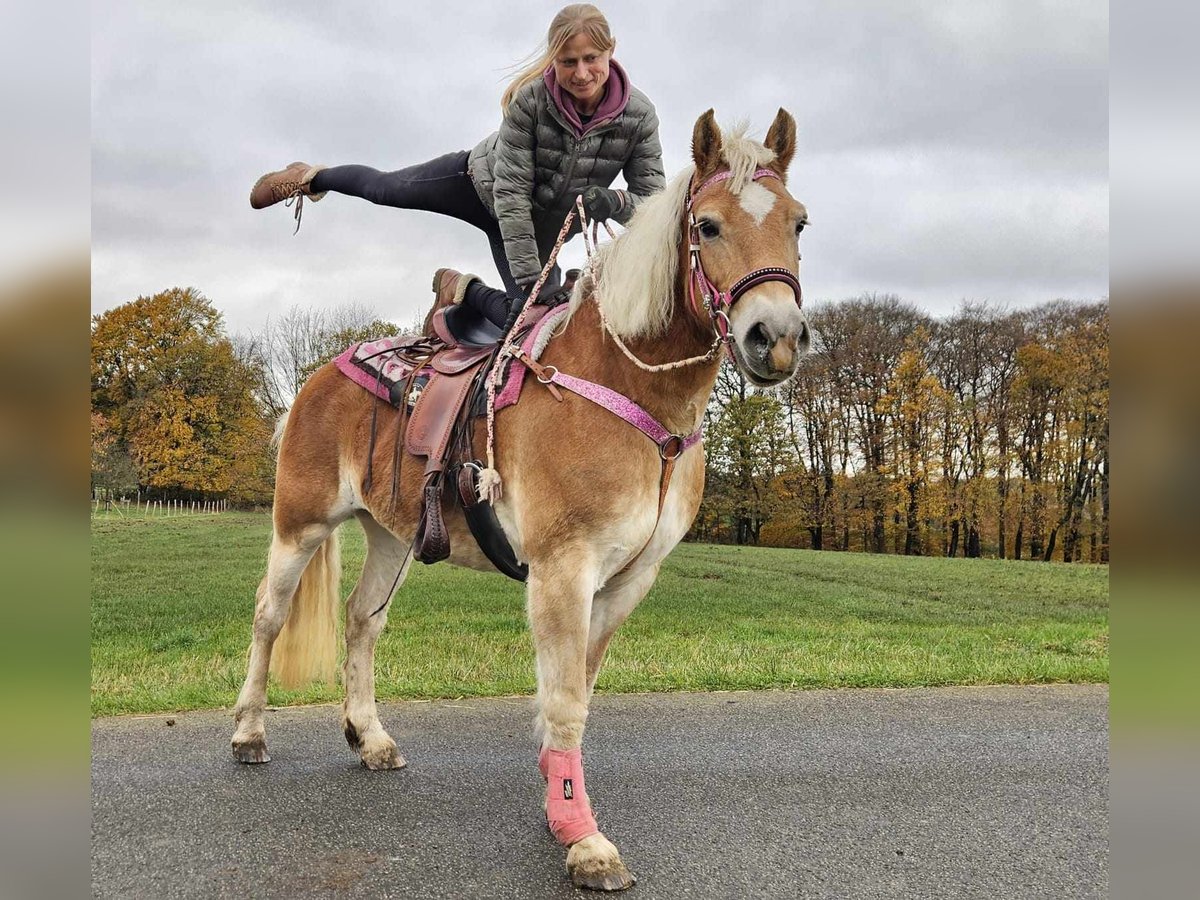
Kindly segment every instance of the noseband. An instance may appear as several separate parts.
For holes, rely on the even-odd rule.
[[[782,282],[792,289],[798,309],[802,307],[802,290],[796,274],[785,267],[766,267],[753,270],[736,281],[727,292],[719,290],[706,275],[700,257],[700,239],[699,226],[694,214],[693,205],[700,193],[711,185],[728,180],[732,174],[728,169],[711,176],[696,188],[690,190],[686,204],[689,226],[689,246],[690,272],[688,287],[690,302],[699,315],[701,307],[696,297],[698,293],[718,335],[727,346],[732,340],[730,333],[730,313],[733,306],[742,295],[758,285],[772,281]],[[771,169],[761,168],[753,174],[753,180],[770,177],[779,179],[779,175]]]

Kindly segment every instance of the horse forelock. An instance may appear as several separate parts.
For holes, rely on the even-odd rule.
[[[738,122],[722,135],[722,155],[732,175],[727,183],[729,192],[739,196],[747,185],[753,183],[753,176],[756,171],[774,161],[776,154],[760,142],[747,136],[748,124],[744,120]]]

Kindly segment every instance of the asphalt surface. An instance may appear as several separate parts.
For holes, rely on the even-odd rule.
[[[1108,689],[1103,686],[1016,687],[602,696],[594,700],[585,744],[588,784],[599,822],[639,880],[629,898],[908,897],[1105,897],[1108,891]],[[409,762],[407,769],[379,773],[362,770],[341,737],[337,706],[283,709],[268,713],[267,732],[272,763],[241,766],[229,754],[229,712],[95,720],[92,729],[92,891],[96,897],[291,897],[548,898],[580,896],[563,871],[565,855],[545,829],[527,698],[381,704],[381,717]]]

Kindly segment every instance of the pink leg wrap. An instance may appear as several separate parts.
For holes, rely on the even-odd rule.
[[[547,781],[547,804],[546,809],[549,827],[557,840],[568,847],[586,837],[599,832],[585,788],[581,749],[562,751],[544,748],[539,755],[539,769]]]

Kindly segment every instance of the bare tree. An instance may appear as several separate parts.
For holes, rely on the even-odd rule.
[[[869,546],[873,552],[886,552],[886,524],[891,492],[888,477],[889,413],[884,399],[897,362],[909,337],[922,327],[932,328],[932,320],[894,295],[865,294],[826,309],[822,325],[833,368],[833,377],[843,387],[849,415],[853,422],[857,457],[860,468],[855,481],[861,486],[863,508],[869,512]]]
[[[337,307],[321,308],[294,306],[278,317],[268,319],[262,330],[252,335],[239,337],[239,354],[259,372],[258,390],[263,406],[277,416],[287,409],[303,384],[313,372],[354,342],[403,333],[404,329],[392,322],[380,319],[373,309],[360,304],[350,304]]]

